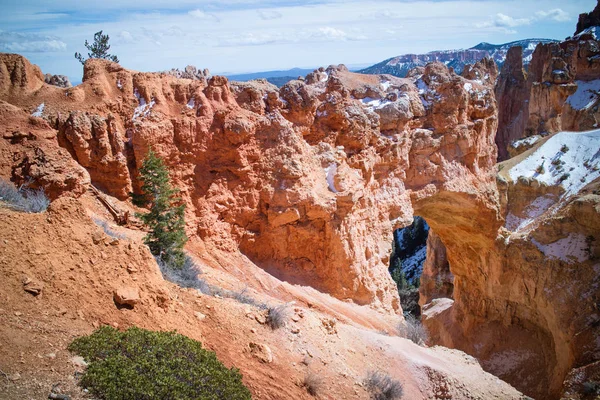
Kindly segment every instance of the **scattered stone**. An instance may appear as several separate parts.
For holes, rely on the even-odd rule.
[[[104,240],[104,234],[102,233],[103,232],[97,231],[92,234],[92,240],[94,244],[99,244],[103,242]]]
[[[260,361],[264,363],[271,363],[273,360],[272,352],[270,348],[265,344],[261,344],[252,342],[248,344],[252,355]]]
[[[197,319],[201,321],[205,319],[206,317],[207,316],[202,313],[197,311],[194,313]]]
[[[17,317],[22,315],[22,313],[18,311],[15,311],[14,313],[15,317],[16,315]]]
[[[250,332],[255,334],[257,331],[255,328],[251,328]]]
[[[35,296],[38,296],[42,291],[44,286],[43,283],[33,280],[29,277],[25,277],[23,281],[23,289],[27,292]]]
[[[80,356],[75,356],[71,358],[71,362],[75,367],[84,368],[88,365],[84,358]]]
[[[254,317],[256,321],[260,324],[266,324],[267,320],[266,321],[266,316],[263,314],[255,314]]]
[[[21,375],[18,373],[13,373],[15,374],[8,375],[8,379],[13,382],[15,382],[21,379]]]
[[[337,334],[337,326],[336,328],[337,321],[335,318],[331,319],[327,318],[323,318],[321,321],[325,329],[328,334]]]
[[[293,328],[292,330],[291,328],[291,333],[294,334],[298,334],[300,333],[300,329],[298,328]]]
[[[133,307],[139,303],[140,299],[139,292],[137,288],[129,287],[122,287],[114,291],[113,296],[115,303],[121,306],[126,306]]]
[[[52,352],[53,353],[49,353],[45,355],[45,357],[50,359],[53,360],[56,358],[56,353]]]
[[[127,270],[129,273],[133,273],[138,272],[138,270],[134,265],[130,264],[127,266]]]

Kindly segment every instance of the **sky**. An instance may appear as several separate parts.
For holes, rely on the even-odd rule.
[[[578,14],[593,10],[597,0],[428,0],[385,0],[379,1],[347,0],[171,0],[167,2],[158,0],[0,0],[0,52],[20,53],[41,67],[44,73],[68,75],[72,82],[81,82],[83,67],[74,57],[76,50],[86,55],[85,40],[92,41],[94,33],[101,30],[110,36],[110,53],[119,56],[121,66],[137,71],[158,71],[194,65],[201,69],[207,68],[214,74],[240,73],[294,68],[312,68],[342,63],[351,66],[367,66],[401,54],[426,52],[435,50],[469,48],[481,42],[499,44],[526,38],[564,39],[574,33]]]

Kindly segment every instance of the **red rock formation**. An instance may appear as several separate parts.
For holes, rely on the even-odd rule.
[[[515,140],[520,139],[525,132],[525,127],[529,113],[529,88],[527,84],[527,75],[523,69],[522,52],[522,47],[512,47],[507,54],[506,62],[504,63],[496,85],[495,92],[498,103],[499,117],[499,126],[495,141],[498,148],[498,160],[502,161],[510,158],[508,151],[509,147]]]
[[[450,266],[447,258],[446,249],[439,236],[434,232],[430,230],[427,240],[427,254],[426,259],[423,265],[423,271],[420,279],[419,292],[419,305],[423,306],[438,298],[447,298],[451,299],[453,297],[454,277],[450,271]]]
[[[574,36],[582,32],[586,29],[590,27],[596,26],[600,26],[600,1],[593,11],[589,13],[584,13],[580,14],[575,33]]]
[[[33,67],[23,58],[16,76],[30,76],[29,84],[3,79],[0,98],[29,111],[44,103],[43,117],[59,134],[53,145],[61,145],[89,172],[92,182],[118,198],[125,198],[130,190],[137,190],[137,170],[150,146],[169,164],[173,180],[188,204],[186,217],[188,233],[209,252],[243,254],[272,275],[294,283],[308,285],[338,298],[397,313],[401,311],[395,287],[387,271],[393,229],[410,224],[414,213],[424,217],[446,246],[447,259],[454,278],[453,305],[442,312],[452,325],[447,332],[438,324],[439,341],[466,350],[478,357],[486,368],[534,395],[559,394],[563,376],[582,359],[593,357],[582,343],[567,340],[583,321],[572,313],[574,298],[544,295],[545,286],[558,290],[568,273],[538,267],[547,261],[530,243],[505,244],[501,237],[508,196],[506,189],[499,193],[495,177],[497,112],[493,89],[484,81],[468,80],[435,63],[409,74],[409,78],[359,75],[338,67],[316,72],[305,82],[294,80],[277,91],[265,83],[231,84],[223,77],[192,81],[165,75],[133,72],[105,60],[91,60],[86,63],[83,85],[65,90],[36,82]],[[483,63],[469,73],[490,74]],[[583,280],[590,270],[588,265],[576,278]],[[2,148],[12,149],[9,139],[2,141]],[[14,66],[16,61],[9,57],[0,60]],[[509,367],[498,360],[509,357]],[[4,163],[2,173],[14,165]]]

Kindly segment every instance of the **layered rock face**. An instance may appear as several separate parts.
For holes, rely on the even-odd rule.
[[[86,64],[83,84],[70,90],[46,86],[26,60],[20,59],[19,81],[3,74],[2,98],[32,111],[38,104],[45,103],[42,115],[57,131],[57,142],[88,172],[93,184],[121,200],[138,187],[137,170],[150,146],[170,165],[173,179],[187,201],[188,233],[218,250],[240,251],[261,267],[282,279],[315,287],[333,296],[400,312],[399,300],[387,271],[392,231],[412,221],[412,204],[440,193],[458,193],[482,203],[482,207],[494,206],[480,190],[481,186],[493,190],[492,172],[496,153],[492,144],[497,122],[495,102],[491,88],[455,75],[440,63],[427,66],[421,75],[408,79],[352,74],[342,66],[314,72],[305,82],[293,81],[279,90],[267,83],[229,85],[224,77],[191,81],[158,74],[133,73],[105,60],[91,60]],[[14,64],[15,56],[2,55],[3,67]]]
[[[522,53],[522,47],[512,47],[507,54],[506,62],[504,63],[496,85],[495,92],[498,103],[499,117],[499,128],[495,139],[498,149],[498,160],[502,161],[510,158],[508,150],[511,144],[518,139],[522,138],[529,114],[529,88],[527,84],[527,75],[523,68]]]
[[[397,313],[401,311],[395,287],[387,271],[393,229],[409,225],[416,214],[424,217],[444,246],[430,244],[439,262],[430,266],[432,281],[441,270],[448,275],[440,291],[425,284],[427,299],[439,300],[435,318],[425,322],[436,331],[437,342],[462,349],[478,357],[484,367],[528,393],[542,398],[557,395],[568,370],[594,359],[597,349],[570,338],[585,327],[586,315],[573,313],[584,293],[593,291],[592,262],[574,272],[571,264],[551,257],[504,225],[509,211],[515,213],[520,197],[504,181],[496,182],[496,152],[497,108],[492,86],[497,72],[494,64],[484,60],[458,76],[437,62],[411,72],[408,78],[354,74],[339,66],[313,72],[305,81],[293,81],[278,89],[267,82],[231,83],[218,75],[206,80],[184,80],[163,74],[136,73],[104,60],[87,61],[83,84],[67,90],[45,85],[40,71],[18,56],[0,55],[0,98],[21,109],[22,122],[32,113],[38,115],[56,135],[51,145],[63,149],[96,186],[122,200],[138,188],[137,171],[150,146],[168,163],[173,180],[187,202],[187,230],[193,241],[201,241],[207,251],[240,253],[276,277],[294,283],[308,285],[342,299]],[[547,244],[569,230],[574,232],[578,224],[555,230],[565,218],[559,213],[536,241]],[[577,286],[559,296],[544,289],[559,291],[570,271],[576,274]],[[595,206],[586,205],[574,213],[579,220],[596,216]],[[7,160],[0,171],[3,177],[9,177],[16,164]],[[434,299],[450,292],[451,273],[453,277],[452,302]],[[14,144],[8,138],[1,142],[3,151],[14,152]],[[592,235],[597,226],[589,223],[584,234]],[[595,341],[594,332],[580,337]],[[76,180],[81,187],[86,183],[84,177]],[[588,295],[584,307],[593,307]],[[56,196],[73,192],[66,188]]]
[[[561,43],[539,44],[533,54],[527,75],[523,71],[522,61],[518,57],[518,48],[512,48],[500,74],[496,90],[499,106],[500,129],[496,141],[499,150],[499,160],[503,161],[527,148],[520,148],[514,142],[526,137],[537,135],[543,136],[565,130],[587,130],[596,128],[600,119],[597,106],[600,99],[597,94],[600,87],[600,46],[593,30],[580,30],[577,35]]]

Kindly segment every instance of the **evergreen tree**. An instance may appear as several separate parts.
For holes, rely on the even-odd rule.
[[[150,212],[136,214],[150,230],[144,240],[154,255],[158,257],[165,263],[173,268],[179,269],[183,267],[185,259],[183,248],[188,239],[185,233],[184,211],[185,207],[178,195],[179,191],[171,186],[167,167],[159,157],[150,149],[139,171],[142,184],[142,194],[133,196],[134,203],[141,206],[149,206]]]
[[[94,58],[107,59],[114,62],[118,63],[119,61],[116,55],[107,54],[109,49],[110,49],[110,45],[108,44],[109,36],[101,34],[104,31],[99,31],[94,34],[94,42],[90,45],[86,39],[85,43],[85,47],[90,51],[88,54],[88,58]],[[75,52],[75,58],[83,64],[85,64],[85,60],[81,53]]]

